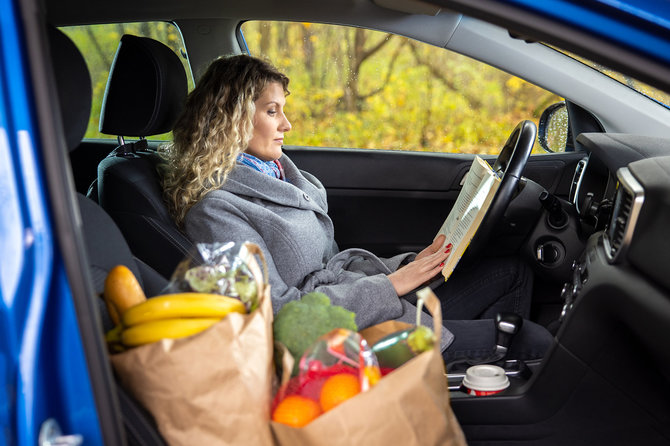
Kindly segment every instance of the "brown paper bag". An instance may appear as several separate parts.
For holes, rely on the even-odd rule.
[[[247,315],[232,313],[206,331],[188,338],[162,341],[134,348],[111,357],[112,363],[122,385],[154,416],[160,432],[169,445],[272,445],[272,438],[268,423],[273,374],[272,310],[269,284],[261,282],[259,289],[262,293],[259,308]],[[263,256],[253,245],[249,251]],[[250,265],[258,270],[258,264]]]
[[[408,446],[420,445],[459,446],[467,444],[462,430],[451,409],[444,364],[440,351],[436,348],[413,359],[384,377],[372,389],[359,394],[319,417],[304,427],[299,429],[271,421],[272,430],[277,446],[303,445],[310,446],[335,446],[397,444]],[[441,329],[441,307],[431,290],[426,305],[436,322],[434,329],[439,340]],[[382,327],[386,335],[388,327]]]

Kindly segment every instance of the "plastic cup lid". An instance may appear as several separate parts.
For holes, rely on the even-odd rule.
[[[504,369],[498,366],[485,364],[486,365],[478,365],[469,367],[466,371],[466,375],[463,381],[463,385],[469,389],[483,391],[497,391],[502,390],[508,387],[510,383]]]

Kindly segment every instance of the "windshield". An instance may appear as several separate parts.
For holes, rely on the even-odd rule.
[[[564,50],[551,46],[551,48],[592,68],[607,76],[652,99],[670,109],[670,94],[621,73],[595,62]]]

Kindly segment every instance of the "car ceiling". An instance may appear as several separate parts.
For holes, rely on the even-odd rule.
[[[427,15],[413,15],[378,6],[370,0],[331,0],[327,2],[318,2],[318,8],[313,0],[253,0],[236,2],[203,0],[194,0],[187,2],[179,0],[144,0],[140,2],[129,0],[121,0],[110,2],[75,0],[46,0],[47,14],[48,20],[57,25],[70,25],[82,23],[106,23],[112,21],[195,19],[202,18],[235,18],[258,19],[268,18],[301,21],[337,22],[343,19],[348,23],[370,24],[366,17],[374,16],[376,22],[411,20],[419,19],[429,21],[431,16]]]

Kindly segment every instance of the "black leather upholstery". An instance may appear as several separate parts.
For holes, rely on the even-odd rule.
[[[156,167],[158,155],[147,148],[145,139],[134,143],[122,144],[98,165],[97,201],[110,214],[121,230],[135,256],[166,277],[170,277],[178,263],[189,254],[192,244],[176,226],[170,216],[164,203]],[[100,127],[102,132],[125,136],[143,137],[163,133],[170,130],[183,106],[187,91],[187,82],[184,69],[178,57],[170,48],[159,42],[148,38],[123,35],[111,69],[101,113]]]
[[[54,62],[53,66],[61,115],[66,142],[68,149],[72,150],[78,146],[86,131],[89,119],[92,99],[91,77],[83,57],[75,45],[66,34],[54,27],[48,27],[48,34],[51,56]]]
[[[118,156],[114,152],[100,163],[98,169],[98,189],[99,203],[112,217],[123,233],[134,254],[143,261],[167,278],[171,276],[177,264],[189,254],[192,244],[173,222],[162,199],[162,194],[155,166],[158,160],[158,155],[147,150]]]
[[[170,48],[153,39],[128,35],[123,35],[111,67],[100,116],[100,132],[113,135],[141,137],[169,132],[183,106],[187,92],[187,83],[186,74],[179,58]]]

